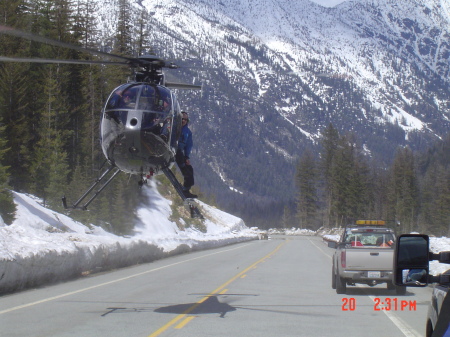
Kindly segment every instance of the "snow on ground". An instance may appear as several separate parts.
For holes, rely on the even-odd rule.
[[[207,218],[204,222],[206,229],[205,233],[193,228],[180,229],[175,222],[168,220],[171,214],[170,201],[161,196],[157,190],[155,183],[145,190],[146,195],[137,213],[138,221],[135,226],[135,234],[129,237],[116,236],[95,225],[86,226],[64,215],[43,207],[40,200],[32,196],[14,192],[14,196],[17,207],[16,219],[11,226],[6,226],[0,218],[0,294],[41,285],[75,278],[95,272],[149,262],[177,254],[216,247],[248,240],[270,238],[270,235],[282,234],[287,235],[322,235],[326,241],[339,239],[339,229],[313,232],[309,230],[293,228],[285,230],[270,230],[266,233],[254,228],[248,228],[241,219],[198,201],[200,207]],[[431,251],[436,252],[450,249],[450,238],[432,238],[430,240]],[[432,261],[429,270],[434,274],[447,270],[449,266]]]
[[[128,237],[123,237],[112,234],[95,225],[86,226],[62,214],[53,211],[42,206],[39,199],[29,195],[13,192],[17,208],[16,220],[9,227],[0,222],[0,294],[52,282],[70,279],[94,272],[152,261],[180,253],[215,247],[258,238],[258,231],[248,228],[241,219],[221,211],[199,201],[206,218],[203,222],[207,229],[205,233],[193,228],[179,229],[176,224],[168,219],[171,213],[170,201],[162,197],[152,182],[151,188],[146,188],[146,197],[138,211],[138,221],[135,235]]]

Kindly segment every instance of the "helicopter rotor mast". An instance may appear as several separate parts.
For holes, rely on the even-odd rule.
[[[178,69],[178,66],[172,62],[168,64],[163,59],[159,58],[154,55],[142,55],[136,59],[139,66],[143,68],[143,71],[136,73],[136,82],[148,82],[154,84],[166,86],[164,72],[163,74],[162,68]]]
[[[143,55],[137,58],[139,65],[144,68],[143,72],[136,73],[136,82],[147,82],[161,85],[165,86],[169,88],[177,89],[198,90],[202,89],[202,85],[194,85],[185,83],[167,82],[163,73],[162,68],[175,69],[179,69],[179,66],[173,62],[169,62],[169,63],[164,60],[153,55]]]

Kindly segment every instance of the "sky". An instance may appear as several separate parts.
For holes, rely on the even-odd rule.
[[[1,291],[14,291],[22,284],[30,283],[35,284],[47,279],[50,272],[53,279],[60,281],[97,269],[101,269],[107,263],[109,268],[116,268],[136,264],[136,260],[148,262],[192,249],[201,250],[259,238],[262,232],[256,228],[250,228],[239,218],[198,201],[203,214],[207,217],[204,223],[207,229],[206,233],[193,229],[180,230],[176,224],[168,218],[171,214],[170,201],[161,196],[157,190],[155,180],[145,187],[145,197],[137,213],[139,220],[135,225],[136,233],[131,236],[116,236],[95,225],[86,226],[64,215],[42,206],[41,201],[33,196],[14,192],[17,213],[15,221],[8,227],[0,220],[0,286]],[[430,249],[435,253],[445,250],[450,250],[450,238],[430,238]],[[430,272],[435,275],[446,270],[449,266],[431,261]],[[286,231],[286,235],[315,235],[320,233],[294,228]],[[329,235],[326,231],[319,234],[328,240],[338,240],[340,235]],[[270,230],[268,235],[274,234],[277,230]]]

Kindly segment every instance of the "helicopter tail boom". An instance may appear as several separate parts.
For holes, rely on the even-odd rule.
[[[197,90],[201,90],[203,86],[199,85],[194,85],[182,83],[169,82],[165,82],[165,86],[174,89],[180,89]]]

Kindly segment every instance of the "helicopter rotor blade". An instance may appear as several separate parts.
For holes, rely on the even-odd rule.
[[[201,90],[203,86],[199,85],[194,85],[182,83],[169,82],[165,82],[165,86],[169,88],[178,89],[182,89],[197,90]]]
[[[93,55],[99,55],[123,60],[124,61],[128,61],[128,64],[136,64],[136,59],[121,56],[96,50],[94,49],[81,47],[60,41],[55,40],[41,36],[25,32],[6,26],[0,25],[0,34],[4,34],[12,36],[17,37],[28,39],[33,41],[71,49],[82,52],[86,52]]]
[[[32,63],[55,64],[103,64],[126,65],[130,64],[127,62],[103,61],[89,60],[73,60],[51,59],[29,58],[15,58],[0,56],[0,62],[13,62]]]

